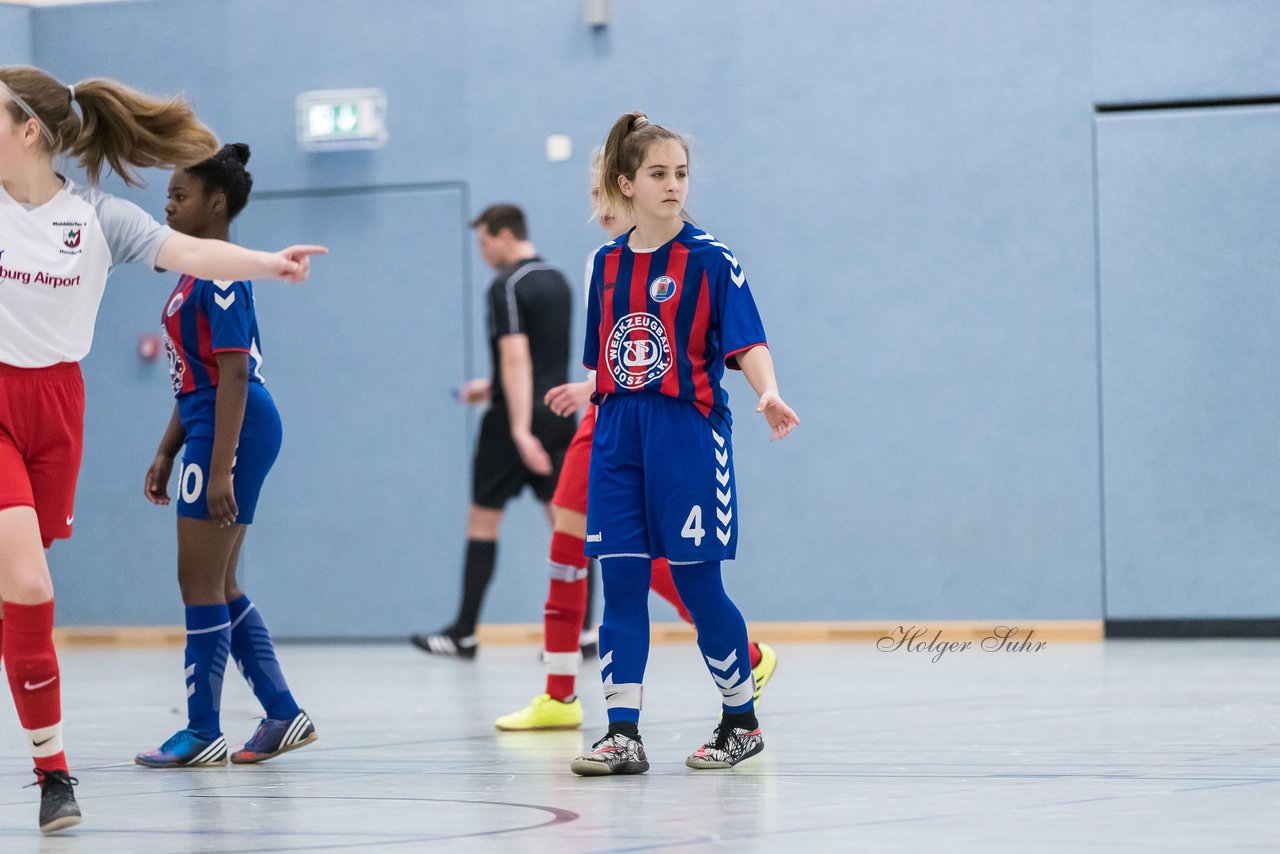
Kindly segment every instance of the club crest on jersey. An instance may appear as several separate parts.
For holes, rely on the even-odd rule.
[[[163,333],[163,340],[173,392],[176,396],[182,392],[186,367],[174,343],[170,338],[166,329]],[[177,297],[181,297],[180,293]]]
[[[69,228],[64,230],[63,242],[65,247],[69,249],[75,249],[80,246],[81,238],[81,228]]]
[[[171,317],[180,309],[185,299],[185,292],[180,291],[174,294],[169,303],[166,310],[166,316]]]
[[[617,321],[608,338],[607,356],[613,378],[620,387],[627,389],[638,389],[659,378],[672,368],[674,360],[668,336],[660,318],[648,313],[640,312],[626,315]]]
[[[650,298],[659,303],[665,302],[675,295],[677,287],[676,282],[670,277],[665,275],[655,279],[650,283],[649,290],[649,294]]]

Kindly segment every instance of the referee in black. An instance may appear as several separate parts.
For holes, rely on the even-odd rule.
[[[462,596],[455,622],[437,633],[413,635],[411,641],[429,653],[471,659],[477,651],[475,632],[485,593],[494,571],[498,533],[506,504],[529,485],[551,519],[551,502],[565,453],[576,430],[576,418],[556,416],[543,402],[547,390],[567,382],[573,295],[563,274],[538,256],[521,209],[509,203],[489,206],[471,223],[484,261],[498,273],[487,294],[488,331],[493,371],[492,379],[471,379],[459,393],[463,403],[490,403],[483,417],[473,463],[472,502],[469,509]]]

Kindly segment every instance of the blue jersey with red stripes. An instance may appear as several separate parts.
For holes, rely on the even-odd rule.
[[[596,401],[604,395],[647,391],[691,401],[704,416],[728,428],[731,423],[727,393],[719,386],[726,366],[737,369],[736,355],[755,346],[767,344],[762,323],[741,266],[727,246],[687,221],[675,238],[655,250],[635,252],[627,244],[630,231],[599,248],[594,257],[589,297],[584,365],[597,371]]]
[[[183,275],[168,301],[162,319],[169,370],[175,397],[218,386],[219,371],[215,355],[221,352],[243,352],[249,354],[249,378],[251,382],[264,383],[260,370],[262,359],[257,323],[253,303],[251,283],[247,281],[209,281]]]

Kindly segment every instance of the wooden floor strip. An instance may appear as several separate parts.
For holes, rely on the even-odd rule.
[[[1105,638],[1102,620],[1067,621],[1055,620],[920,621],[781,622],[750,623],[748,629],[753,640],[782,643],[873,642],[889,637],[891,642],[909,634],[917,643],[960,641],[981,641],[986,638],[1005,637],[1010,641],[1099,642]],[[179,626],[130,626],[126,627],[66,627],[55,629],[55,643],[64,646],[160,647],[184,645],[186,632]],[[542,644],[542,624],[500,624],[483,626],[477,632],[480,643],[494,646]],[[689,643],[696,637],[692,627],[682,622],[656,622],[651,624],[652,643]]]

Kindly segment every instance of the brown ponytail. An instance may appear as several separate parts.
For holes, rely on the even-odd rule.
[[[668,139],[678,141],[684,149],[687,157],[689,151],[688,142],[678,134],[658,125],[650,123],[644,113],[633,112],[621,116],[612,127],[606,140],[602,154],[600,187],[605,207],[621,212],[632,210],[631,200],[623,194],[618,182],[619,175],[633,181],[651,144]]]
[[[131,186],[142,186],[135,168],[191,166],[213,156],[218,150],[217,138],[196,119],[189,106],[178,98],[165,100],[153,98],[117,82],[104,79],[90,79],[74,85],[74,102],[80,106],[80,116],[72,107],[73,91],[40,69],[21,66],[0,67],[0,80],[30,107],[47,132],[42,141],[53,156],[68,151],[84,167],[92,184],[98,184],[105,164]],[[7,104],[11,118],[20,123],[31,117],[14,101]]]

